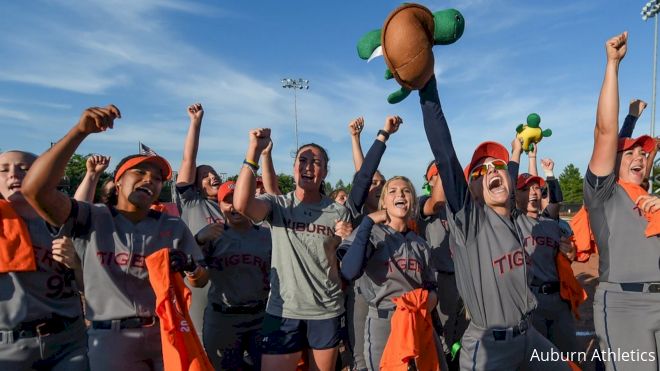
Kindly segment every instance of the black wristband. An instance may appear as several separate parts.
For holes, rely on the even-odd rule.
[[[382,135],[384,136],[386,140],[388,140],[390,136],[390,133],[389,133],[382,129],[380,129],[377,134],[378,135]]]

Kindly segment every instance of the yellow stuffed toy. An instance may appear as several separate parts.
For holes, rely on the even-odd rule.
[[[532,113],[527,116],[527,124],[520,124],[516,129],[518,139],[522,141],[522,149],[527,153],[534,148],[533,146],[545,137],[550,137],[552,133],[551,129],[542,130],[540,127],[541,118],[537,113]]]

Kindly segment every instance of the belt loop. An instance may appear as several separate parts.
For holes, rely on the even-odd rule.
[[[114,332],[120,332],[121,330],[121,320],[111,320],[111,325],[110,329]]]

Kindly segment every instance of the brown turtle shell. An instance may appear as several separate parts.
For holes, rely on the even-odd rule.
[[[428,81],[434,73],[434,58],[432,50],[433,45],[434,23],[433,15],[429,9],[419,4],[405,4],[394,10],[385,21],[382,29],[381,42],[382,50],[385,61],[397,82],[402,86],[411,90],[421,89]]]

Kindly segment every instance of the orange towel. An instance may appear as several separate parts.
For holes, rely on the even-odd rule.
[[[570,222],[571,227],[573,231],[572,241],[576,247],[577,253],[576,261],[585,262],[589,260],[590,255],[598,252],[598,249],[590,227],[588,213],[585,207],[583,205],[580,210],[574,216]]]
[[[26,224],[23,220],[16,212],[8,201],[4,200],[0,200],[0,247],[0,273],[24,271],[36,271],[36,262],[31,240]]]
[[[575,317],[579,319],[579,313],[578,308],[587,298],[587,293],[575,277],[574,273],[571,266],[571,262],[563,253],[557,253],[555,259],[559,278],[560,288],[560,295],[562,299],[569,301],[571,306],[571,310]]]
[[[645,237],[651,237],[660,234],[660,212],[656,211],[653,211],[649,213],[643,213],[648,222],[647,227],[645,231]],[[619,180],[618,183],[626,192],[633,202],[636,203],[638,198],[641,196],[649,196],[648,192],[638,185],[631,183],[626,182]]]
[[[413,359],[419,371],[438,371],[439,363],[435,342],[434,332],[431,315],[427,308],[428,291],[421,289],[416,289],[392,300],[398,306],[391,320],[391,331],[381,359],[380,370],[393,370],[408,371],[408,361]]]
[[[164,248],[146,257],[146,263],[149,274],[149,281],[156,295],[156,312],[160,320],[161,339],[164,367],[165,371],[199,371],[214,370],[196,333],[188,311],[191,301],[191,292],[185,285],[182,276],[170,271],[169,249]]]

